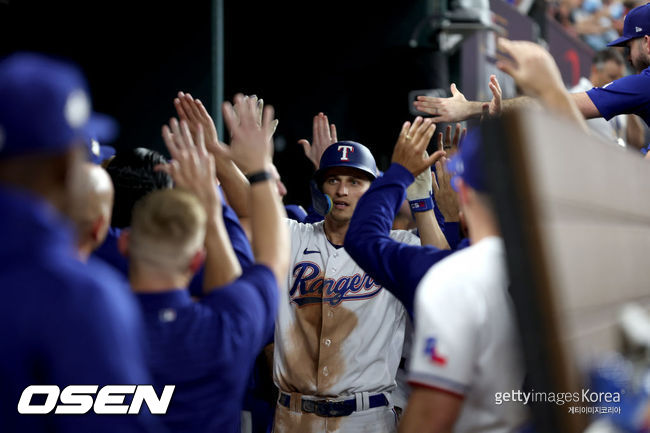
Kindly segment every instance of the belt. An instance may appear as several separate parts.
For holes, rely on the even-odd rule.
[[[357,410],[356,398],[341,401],[323,400],[310,400],[301,398],[301,408],[304,413],[313,413],[322,417],[340,417],[349,415]],[[384,394],[376,394],[369,396],[369,406],[365,409],[369,409],[389,405],[388,400]],[[278,401],[278,402],[287,408],[291,408],[291,395],[281,392]]]

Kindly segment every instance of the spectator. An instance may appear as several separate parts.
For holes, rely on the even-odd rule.
[[[592,131],[606,140],[612,142],[616,142],[624,147],[629,143],[632,147],[640,149],[645,144],[644,135],[644,129],[638,118],[632,115],[618,115],[607,121],[601,117],[588,120],[587,124]],[[572,93],[585,92],[595,87],[602,87],[624,76],[625,68],[625,61],[617,49],[611,48],[596,53],[593,57],[590,78],[581,77],[579,83],[568,91]]]
[[[623,36],[607,45],[622,46],[626,48],[626,57],[637,73],[616,80],[605,88],[594,88],[586,92],[571,93],[572,104],[563,103],[562,106],[569,109],[568,113],[574,119],[575,108],[587,119],[602,117],[608,120],[619,114],[636,114],[644,120],[646,125],[650,125],[650,94],[646,91],[650,75],[650,70],[646,69],[650,66],[650,3],[633,9],[625,16]],[[480,116],[484,102],[468,101],[452,84],[452,98],[438,98],[419,95],[414,103],[416,109],[434,115],[433,122],[452,122]],[[502,108],[506,111],[529,103],[524,96],[503,101]],[[537,93],[547,100],[556,96],[566,102],[566,98],[560,90],[554,96],[544,89]],[[547,56],[537,50],[538,60]],[[539,73],[531,74],[531,76],[544,78]],[[523,44],[523,42],[516,42],[513,44]],[[502,66],[509,62],[501,62]],[[553,79],[558,76],[554,72]]]

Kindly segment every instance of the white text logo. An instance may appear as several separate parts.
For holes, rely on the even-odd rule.
[[[158,397],[152,385],[108,385],[101,388],[97,385],[70,385],[61,390],[57,385],[30,385],[23,392],[18,404],[18,413],[23,414],[48,414],[54,410],[54,414],[86,414],[92,409],[95,414],[138,414],[144,401],[152,414],[166,414],[175,388],[174,384],[165,386],[160,398]],[[46,395],[45,403],[40,403],[42,399],[38,399],[39,403],[32,402],[34,395]],[[133,396],[130,404],[124,404],[125,397],[132,394]]]
[[[339,145],[337,149],[338,151],[342,151],[342,155],[340,159],[342,161],[349,161],[348,152],[354,152],[354,147],[349,145]]]

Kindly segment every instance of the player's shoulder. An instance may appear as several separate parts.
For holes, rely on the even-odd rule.
[[[613,91],[622,91],[640,94],[650,94],[650,93],[645,86],[650,83],[650,67],[637,74],[631,74],[612,81],[600,87],[595,87],[587,92],[590,94],[599,93],[607,93]]]
[[[419,284],[416,296],[423,298],[442,298],[450,296],[465,296],[469,297],[482,296],[480,288],[486,286],[481,282],[494,278],[500,278],[504,272],[504,248],[502,239],[497,237],[490,237],[450,255],[433,266],[426,272]]]
[[[58,291],[65,291],[71,304],[78,304],[87,308],[115,310],[123,312],[131,308],[134,300],[127,282],[122,275],[98,259],[91,259],[86,263],[82,263],[73,259],[51,262],[50,266],[46,266],[42,269],[51,281],[56,282]]]
[[[318,222],[314,223],[305,223],[297,221],[292,219],[286,218],[285,220],[289,228],[290,234],[310,234],[323,231],[322,227],[323,221]]]

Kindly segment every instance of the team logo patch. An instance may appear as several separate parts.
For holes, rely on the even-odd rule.
[[[382,286],[378,284],[367,274],[356,274],[348,276],[342,276],[337,279],[323,277],[323,273],[318,265],[312,262],[299,262],[293,269],[293,283],[289,291],[290,301],[300,307],[307,305],[327,303],[334,307],[345,301],[362,300],[374,297],[382,290]]]
[[[432,363],[442,366],[446,365],[448,359],[440,353],[440,346],[436,339],[436,338],[431,337],[427,338],[425,348],[425,353],[429,358]]]
[[[341,145],[336,149],[340,152],[342,152],[341,155],[340,160],[343,161],[349,161],[348,152],[354,152],[354,147],[349,145]]]

